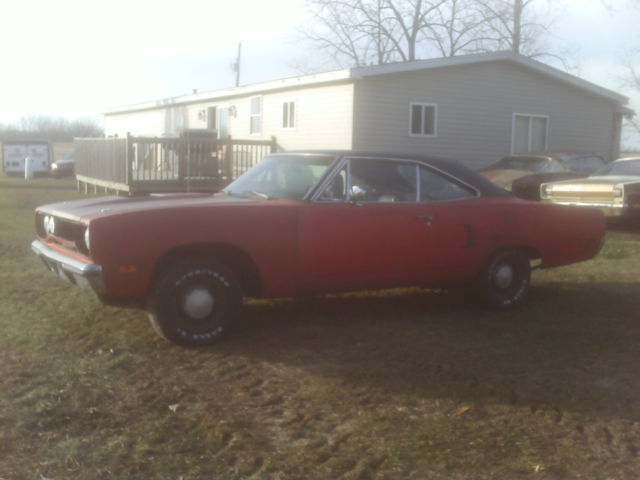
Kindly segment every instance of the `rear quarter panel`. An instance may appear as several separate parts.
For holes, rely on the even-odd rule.
[[[468,262],[474,273],[478,272],[488,257],[494,252],[502,249],[523,247],[532,249],[538,252],[544,266],[553,266],[571,263],[588,259],[596,255],[601,245],[605,229],[605,221],[603,215],[597,210],[578,207],[570,207],[523,200],[513,197],[492,197],[481,199],[465,207],[464,214],[475,227],[475,246],[471,248],[458,248],[459,253],[454,255],[452,248],[463,243],[466,236],[463,230],[450,228],[449,231],[459,233],[460,239],[447,238],[443,245],[448,252],[443,258],[456,258],[456,262]]]
[[[604,215],[598,210],[590,208],[558,205],[536,202],[522,201],[518,209],[523,234],[531,239],[529,243],[540,252],[543,266],[547,267],[568,264],[589,259],[596,255],[602,245],[606,227]]]

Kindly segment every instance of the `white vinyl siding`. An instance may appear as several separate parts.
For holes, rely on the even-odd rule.
[[[515,154],[537,152],[544,152],[547,148],[548,122],[548,117],[540,115],[519,114],[515,113],[513,117],[511,154]]]
[[[295,129],[296,125],[296,102],[293,100],[289,100],[282,103],[282,129]]]
[[[437,107],[435,104],[416,103],[412,102],[410,105],[410,128],[409,133],[412,136],[427,137],[436,137]]]
[[[250,97],[250,135],[260,135],[262,132],[262,96]]]
[[[548,117],[546,148],[552,150],[592,151],[608,158],[614,137],[613,123],[616,107],[615,103],[521,66],[502,61],[480,64],[455,66],[424,71],[407,72],[364,78],[356,82],[354,95],[353,148],[358,150],[411,153],[453,158],[473,168],[480,168],[511,154],[514,112]],[[437,136],[426,141],[423,137],[408,135],[411,127],[408,106],[412,103],[437,103]]]

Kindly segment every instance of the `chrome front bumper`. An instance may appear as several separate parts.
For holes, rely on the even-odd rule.
[[[549,201],[560,205],[575,206],[579,206],[595,208],[603,212],[604,215],[608,217],[631,216],[640,214],[640,209],[636,208],[625,203],[623,204],[617,204],[601,202],[598,203],[594,202],[579,202],[546,200],[544,201]]]
[[[67,256],[49,247],[44,243],[39,240],[34,240],[31,245],[33,252],[36,253],[48,269],[59,277],[81,288],[93,290],[96,294],[100,295],[105,292],[102,270],[102,266],[97,264],[87,263]]]

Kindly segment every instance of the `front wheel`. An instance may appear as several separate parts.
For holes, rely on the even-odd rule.
[[[240,286],[233,272],[224,265],[212,260],[205,259],[201,260],[186,260],[173,265],[160,276],[150,297],[148,307],[150,321],[155,330],[164,338],[174,343],[185,346],[196,346],[214,343],[226,333],[241,304],[241,291]]]
[[[474,287],[477,299],[488,308],[497,309],[508,309],[514,307],[524,299],[529,286],[531,269],[528,256],[520,250],[506,250],[495,253],[489,260],[476,280]]]

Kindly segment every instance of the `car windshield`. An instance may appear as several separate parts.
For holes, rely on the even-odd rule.
[[[60,158],[62,160],[73,160],[74,158],[74,151],[67,151],[69,152],[65,152]]]
[[[512,156],[510,157],[505,157],[490,167],[492,170],[499,169],[521,170],[535,172],[542,170],[547,162],[545,158],[536,157]]]
[[[269,156],[230,184],[223,192],[229,195],[240,196],[258,196],[269,199],[276,198],[294,199],[301,200],[311,188],[324,174],[334,158],[329,156],[315,155],[276,155]]]
[[[640,176],[640,159],[636,160],[632,160],[616,161],[610,164],[595,172],[592,176],[610,176],[619,175]]]

